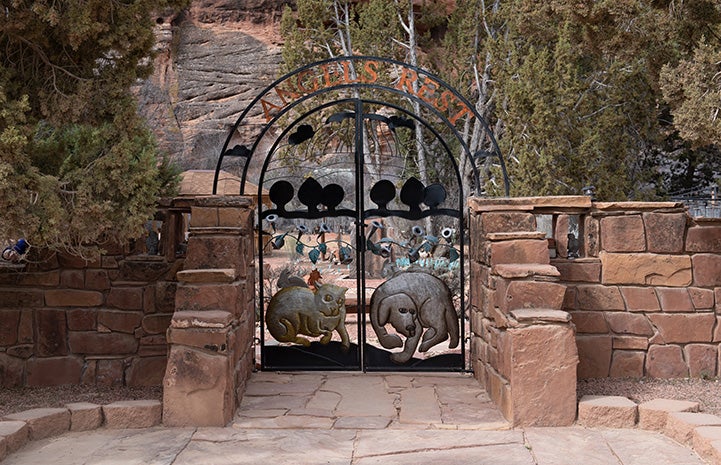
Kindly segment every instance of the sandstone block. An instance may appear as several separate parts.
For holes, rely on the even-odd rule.
[[[163,384],[163,414],[164,424],[168,426],[225,426],[231,419],[234,413],[235,403],[233,372],[229,357],[224,355],[210,354],[186,347],[172,345],[170,351],[166,372]]]
[[[160,386],[162,384],[167,362],[167,357],[164,355],[161,356],[143,357],[135,357],[126,371],[125,378],[126,385],[131,387],[140,386]],[[164,352],[167,352],[167,348],[164,348]]]
[[[84,270],[80,269],[80,270],[67,269],[60,272],[60,283],[61,287],[69,288],[74,289],[84,289]]]
[[[631,312],[653,312],[660,311],[661,307],[654,287],[632,287],[622,286],[620,290],[626,305],[626,309]]]
[[[68,431],[70,426],[70,412],[65,408],[37,408],[5,416],[3,420],[23,421],[27,424],[29,433],[29,440],[36,440],[64,433]]]
[[[574,422],[576,409],[576,368],[578,361],[573,328],[565,323],[556,325],[538,325],[509,329],[511,354],[510,365],[510,390],[513,412],[512,423],[518,426],[558,426],[569,425]]]
[[[242,314],[247,308],[246,303],[250,297],[245,294],[245,288],[243,282],[239,282],[219,284],[180,284],[176,291],[176,311],[221,310],[227,311],[238,316]]]
[[[606,312],[606,319],[612,331],[617,334],[625,334],[641,336],[654,336],[654,331],[645,315],[626,312]]]
[[[678,313],[676,314],[650,314],[648,317],[652,324],[658,329],[661,340],[666,343],[712,342],[712,332],[716,319],[714,314],[706,313]]]
[[[601,263],[596,259],[578,259],[565,261],[557,260],[552,263],[557,268],[560,273],[562,281],[587,282],[592,283],[596,283],[600,282],[601,276]]]
[[[23,286],[56,287],[60,284],[60,272],[56,270],[45,272],[25,272],[17,277],[18,283]]]
[[[140,326],[143,315],[142,312],[136,311],[128,311],[101,309],[97,311],[97,323],[111,330],[126,333],[133,334],[136,328]]]
[[[721,442],[721,426],[700,426],[693,429],[692,440],[692,445],[695,452],[703,458],[707,460],[714,460],[710,463],[718,463],[717,459],[721,457],[719,453]]]
[[[721,254],[697,254],[692,256],[694,285],[701,287],[717,287],[721,286],[721,262]]]
[[[648,212],[643,214],[643,219],[647,235],[647,241],[648,251],[654,253],[679,253],[683,251],[684,243],[684,233],[688,216],[684,213],[662,213]]]
[[[188,270],[230,268],[235,269],[238,277],[244,278],[246,274],[246,267],[253,252],[251,240],[242,236],[195,236],[191,235],[188,242],[188,255],[183,266]]]
[[[645,357],[646,353],[642,351],[618,350],[614,350],[613,353],[609,377],[626,378],[642,378],[644,374]]]
[[[592,378],[603,378],[608,376],[610,368],[612,352],[612,337],[605,335],[601,336],[589,335],[578,335],[576,338],[578,348],[579,362],[577,375],[579,379]]]
[[[20,386],[24,384],[25,365],[22,359],[12,356],[9,354],[0,352],[0,387],[11,387]]]
[[[16,451],[23,447],[30,439],[29,432],[29,426],[25,421],[15,420],[7,420],[3,419],[0,423],[0,438],[4,439],[6,450],[8,454]]]
[[[102,407],[106,427],[118,429],[133,428],[146,428],[159,425],[161,423],[162,407],[161,402],[156,400],[134,400],[132,401],[120,401],[109,404]]]
[[[91,307],[103,305],[104,298],[103,294],[97,291],[68,289],[55,289],[45,291],[45,304],[49,307]]]
[[[686,288],[672,288],[658,287],[656,290],[661,306],[662,311],[667,312],[694,312],[694,307],[691,298]]]
[[[16,290],[2,289],[0,292],[0,307],[11,308],[36,308],[44,306],[44,297],[42,291],[30,290]]]
[[[535,217],[532,213],[526,212],[486,212],[480,215],[480,231],[483,236],[489,233],[493,233],[515,231],[536,231],[536,222]]]
[[[102,425],[103,421],[102,409],[100,405],[86,402],[80,402],[76,403],[71,403],[64,405],[70,413],[70,431],[87,431],[97,429]]]
[[[2,309],[0,312],[0,346],[7,346],[16,345],[18,338],[18,330],[20,319],[21,311],[16,309]]]
[[[667,417],[670,412],[697,412],[699,408],[698,402],[683,401],[667,399],[654,399],[654,400],[642,403],[638,405],[639,417],[639,427],[643,429],[659,431],[663,431],[666,425]]]
[[[179,311],[175,312],[171,321],[171,328],[224,328],[230,325],[235,317],[229,312],[218,310],[209,310],[207,311]]]
[[[648,338],[644,337],[634,336],[613,336],[613,349],[628,350],[640,350],[644,351],[648,349],[649,342]]]
[[[522,263],[545,264],[550,264],[550,256],[548,250],[547,241],[544,239],[518,239],[509,241],[492,242],[490,245],[490,264],[493,266],[500,264],[518,264]]]
[[[218,208],[212,207],[197,207],[192,207],[191,216],[190,227],[196,228],[199,227],[215,227],[219,226],[218,219]]]
[[[125,310],[143,310],[143,287],[115,287],[110,290],[107,299],[107,306]]]
[[[685,357],[689,368],[689,376],[698,378],[699,377],[712,378],[716,376],[717,372],[717,346],[710,344],[687,344],[684,348]]]
[[[687,289],[695,310],[697,311],[708,310],[713,311],[715,301],[714,292],[712,289],[692,288]]]
[[[35,318],[37,335],[36,346],[36,354],[39,356],[59,356],[67,354],[67,343],[66,338],[67,330],[65,313],[63,310],[47,309],[39,309],[35,311]]]
[[[85,288],[93,290],[105,290],[110,289],[110,279],[107,270],[103,269],[95,269],[91,270],[86,270],[85,275]]]
[[[527,308],[543,308],[561,310],[566,288],[563,284],[540,281],[511,281],[508,286],[505,293],[505,297],[502,308],[507,312],[518,309]]]
[[[682,378],[688,376],[688,368],[683,358],[682,350],[679,346],[667,345],[651,345],[647,353],[646,364],[646,375],[653,378]]]
[[[669,412],[665,423],[664,434],[668,436],[682,444],[691,445],[693,436],[693,432],[696,427],[705,426],[717,426],[721,427],[721,417],[707,413],[685,412]]]
[[[636,425],[637,411],[637,405],[632,401],[625,397],[617,396],[598,396],[584,395],[578,403],[578,424],[589,427],[632,428]]]
[[[579,310],[612,311],[616,310],[620,311],[625,310],[625,304],[618,287],[614,286],[594,285],[580,285],[576,287],[577,295],[576,297]]]
[[[186,283],[232,283],[236,277],[236,271],[233,269],[207,269],[197,270],[187,269],[177,273],[177,277],[178,281]]]
[[[121,358],[112,358],[108,359],[96,360],[96,384],[102,386],[119,386],[123,385],[125,361]]]
[[[575,312],[570,312],[572,319],[578,333],[599,334],[605,334],[608,332],[609,328],[604,316],[604,312],[582,311],[573,311]]]
[[[173,315],[172,313],[154,313],[156,314],[147,315],[143,317],[141,326],[146,334],[164,334],[170,325]]]
[[[72,331],[91,331],[97,329],[97,311],[94,309],[78,308],[80,309],[70,309],[66,311],[67,323],[67,328]]]
[[[632,284],[682,287],[690,285],[692,281],[691,260],[690,256],[637,253],[617,253],[599,252],[602,264],[602,273],[601,282],[605,284]]]
[[[218,226],[223,227],[235,227],[242,228],[249,231],[252,227],[253,210],[248,208],[218,208]]]
[[[175,296],[177,285],[178,284],[174,282],[161,281],[155,283],[154,291],[148,291],[147,294],[154,293],[154,297],[153,308],[145,309],[146,313],[173,313],[175,309]]]
[[[556,267],[552,265],[532,264],[500,264],[492,267],[492,272],[503,278],[510,279],[524,278],[541,277],[545,279],[560,277],[560,273]]]
[[[598,257],[600,252],[600,223],[598,219],[587,214],[584,219],[584,239],[583,243],[584,251],[584,256],[589,257]]]
[[[721,226],[698,226],[690,227],[687,232],[686,243],[686,251],[691,252],[721,253]]]
[[[71,332],[69,335],[69,345],[72,352],[78,354],[104,355],[119,354],[133,354],[137,351],[138,341],[133,335],[121,333],[78,332]]]
[[[34,357],[29,359],[26,363],[27,377],[27,386],[55,386],[67,384],[79,384],[83,367],[83,361],[80,357],[72,356],[61,357],[39,358]]]
[[[646,241],[643,221],[640,215],[627,215],[622,216],[611,216],[600,219],[601,243],[601,247],[608,252],[642,252],[646,250]]]

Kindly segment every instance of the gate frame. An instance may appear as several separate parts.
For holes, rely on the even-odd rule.
[[[509,195],[510,185],[504,160],[494,136],[483,117],[477,112],[474,106],[457,91],[438,77],[423,69],[397,60],[370,56],[342,56],[309,64],[284,75],[265,88],[243,111],[227,136],[216,166],[213,185],[213,195],[217,194],[217,185],[225,157],[245,157],[240,186],[240,195],[244,192],[249,167],[260,143],[278,121],[300,105],[322,95],[341,90],[373,89],[401,96],[423,107],[450,129],[471,166],[476,193],[480,193],[479,175],[474,156],[470,151],[455,123],[465,114],[478,120],[493,151],[482,155],[498,158],[504,182],[505,194]],[[364,98],[359,95],[320,103],[296,117],[280,132],[265,155],[258,185],[258,199],[262,199],[262,179],[276,149],[286,135],[302,121],[313,114],[335,105],[354,104],[357,113],[360,106],[374,104],[395,109],[414,119],[428,129],[442,145],[455,170],[458,186],[462,188],[462,180],[458,163],[446,141],[426,118],[395,103],[377,99]],[[228,148],[234,136],[252,110],[261,105],[266,122],[255,136],[251,149],[244,145],[236,145],[232,150]],[[395,86],[379,84],[377,70],[370,65],[378,66],[382,64],[399,67],[402,73]],[[468,205],[462,194],[459,199],[460,243],[464,244],[464,208]],[[263,235],[258,233],[259,283],[263,281]],[[462,357],[465,361],[465,340],[463,300],[461,295],[461,312],[460,316]],[[257,298],[261,308],[261,352],[264,346],[263,303],[262,283]],[[365,339],[365,327],[359,330],[359,347],[360,369],[366,371],[365,361],[360,347]],[[364,308],[366,301],[362,279],[357,282],[359,308]],[[343,77],[333,82],[329,69],[332,65],[343,67]],[[372,73],[366,81],[349,69],[352,64]],[[357,251],[356,267],[359,273],[363,270],[365,246]],[[464,255],[461,251],[460,283],[465,283]],[[302,82],[308,76],[312,77],[313,88],[308,90]],[[259,200],[257,208],[258,224],[260,229],[262,204]],[[461,108],[453,115],[445,114],[454,104]],[[363,201],[358,202],[359,193],[356,186],[356,207],[362,211]],[[364,244],[358,235],[362,227],[355,228],[358,244]],[[416,91],[417,85],[407,85],[419,83],[423,75],[423,87]],[[280,103],[272,101],[271,96],[280,99]],[[314,74],[314,70],[321,70],[323,74]],[[266,367],[262,357],[261,368]],[[438,99],[431,98],[438,93]],[[365,324],[365,314],[362,319]]]

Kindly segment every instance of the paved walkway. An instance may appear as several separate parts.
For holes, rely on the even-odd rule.
[[[104,428],[89,432],[73,433],[33,442],[3,461],[3,465],[51,464],[56,465],[124,465],[337,464],[341,465],[406,464],[580,465],[705,465],[693,451],[658,433],[634,429],[588,429],[580,427],[511,429],[473,378],[459,375],[397,374],[285,374],[257,373],[250,381],[237,418],[232,425],[224,428],[156,428],[132,430],[116,430]]]

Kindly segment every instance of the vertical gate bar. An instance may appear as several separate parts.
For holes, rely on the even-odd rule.
[[[259,315],[260,325],[260,338],[259,338],[261,358],[260,364],[263,371],[266,367],[265,354],[264,315],[265,316],[263,284],[263,260],[264,256],[262,226],[262,183],[259,183],[258,192],[257,224],[258,232],[258,298],[256,302],[258,306],[258,312],[253,311],[253,318],[255,321],[256,315]],[[254,359],[255,357],[255,346],[254,348]]]
[[[357,304],[356,309],[357,313],[360,363],[360,370],[366,372],[365,359],[366,325],[365,316],[365,263],[364,194],[364,153],[363,144],[364,140],[363,103],[359,98],[354,101],[355,111],[355,148],[354,152],[356,169],[356,203],[357,211],[355,220],[356,226],[356,270]]]

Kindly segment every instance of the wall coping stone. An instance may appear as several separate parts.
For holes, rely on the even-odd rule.
[[[651,210],[667,210],[672,209],[681,211],[685,211],[686,208],[682,202],[656,202],[623,201],[619,202],[593,202],[593,208],[597,210],[607,211],[610,210],[620,210],[624,211],[633,210],[642,210],[646,211]]]
[[[497,264],[492,267],[492,273],[507,279],[520,278],[526,278],[535,276],[550,277],[560,277],[560,272],[554,265],[534,264]]]
[[[178,282],[193,283],[231,283],[235,281],[236,277],[236,269],[192,269],[180,271],[176,274]]]
[[[240,227],[190,227],[189,230],[192,235],[216,235],[229,236],[244,235],[246,228]]]
[[[194,206],[203,207],[222,207],[245,208],[252,208],[254,203],[251,196],[237,195],[231,196],[221,195],[216,195],[214,196],[205,196],[195,197],[194,202]]]
[[[555,323],[569,323],[571,320],[571,315],[567,312],[559,310],[549,309],[544,309],[526,308],[524,309],[511,310],[510,314],[518,323],[531,324],[536,323],[540,324]]]
[[[521,239],[545,239],[547,235],[543,232],[511,232],[507,233],[489,233],[485,236],[487,240],[495,242],[506,241]]]
[[[525,197],[503,198],[483,198],[473,197],[468,200],[469,209],[480,211],[513,210],[526,210],[531,211],[538,208],[578,208],[583,209],[592,207],[591,197],[586,196],[545,196],[541,197]]]
[[[170,326],[173,328],[224,328],[228,326],[233,322],[234,318],[232,314],[228,312],[220,310],[206,310],[202,311],[176,311],[173,315]]]

